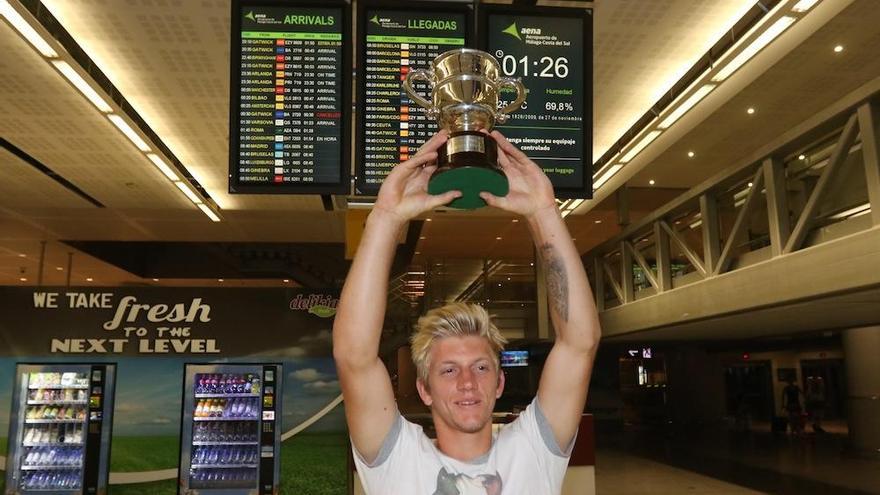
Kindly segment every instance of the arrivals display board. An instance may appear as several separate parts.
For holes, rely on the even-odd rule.
[[[408,158],[438,130],[437,122],[425,118],[425,110],[409,98],[402,88],[402,83],[410,69],[428,68],[430,62],[444,51],[467,47],[471,37],[470,5],[449,3],[389,3],[359,2],[358,23],[359,43],[358,132],[355,187],[358,194],[375,194],[392,168]],[[417,82],[413,86],[420,94],[429,99],[430,89],[425,83]]]
[[[229,191],[233,193],[302,193],[313,194],[348,193],[350,185],[350,115],[351,89],[350,10],[343,2],[291,3],[240,0],[233,2],[232,17]]]
[[[592,16],[589,10],[547,8],[522,10],[508,5],[484,5],[480,13],[481,48],[494,55],[500,63],[505,76],[521,78],[528,91],[527,100],[521,109],[512,113],[507,123],[496,128],[544,169],[553,184],[558,198],[592,198]],[[502,104],[508,104],[516,95],[506,90],[501,93]]]

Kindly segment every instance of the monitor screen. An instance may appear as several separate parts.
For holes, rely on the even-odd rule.
[[[510,350],[501,352],[501,367],[523,367],[529,365],[528,360],[529,354],[527,350]]]
[[[545,7],[538,12],[533,9],[523,10],[507,5],[486,5],[481,19],[482,47],[500,62],[504,76],[521,78],[528,92],[526,101],[521,109],[513,112],[506,124],[497,126],[498,130],[542,168],[550,179],[558,198],[592,198],[592,11],[581,9],[556,9]],[[501,99],[506,102],[516,97],[511,91],[501,91]]]
[[[418,7],[386,6],[391,4],[375,3],[363,4],[359,12],[360,66],[363,75],[359,81],[359,111],[357,167],[355,185],[358,194],[376,194],[384,179],[393,167],[415,154],[419,147],[438,131],[437,122],[426,118],[424,109],[409,98],[402,88],[403,81],[410,69],[425,68],[439,55],[449,50],[467,46],[469,27],[468,5],[420,3]],[[413,87],[424,97],[428,97],[430,89],[424,82],[414,82]]]
[[[350,118],[350,54],[348,9],[342,2],[302,3],[283,5],[276,2],[241,0],[233,2],[232,24],[229,191],[233,193],[293,193],[316,194],[345,193],[350,190],[349,152]]]

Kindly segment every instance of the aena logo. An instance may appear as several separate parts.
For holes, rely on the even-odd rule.
[[[516,22],[512,23],[512,24],[502,31],[502,33],[508,34],[512,36],[521,41],[522,41],[521,37],[520,37],[518,28],[517,27]]]

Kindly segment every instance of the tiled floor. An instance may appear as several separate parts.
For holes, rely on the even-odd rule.
[[[746,495],[763,493],[688,471],[657,462],[616,451],[601,451],[597,453],[596,471],[596,495],[678,495],[682,494],[705,495]]]
[[[726,493],[820,494],[851,495],[880,494],[880,459],[859,457],[847,449],[847,436],[833,433],[819,434],[809,433],[800,438],[763,432],[735,433],[720,429],[675,431],[626,428],[622,430],[597,432],[597,494]]]

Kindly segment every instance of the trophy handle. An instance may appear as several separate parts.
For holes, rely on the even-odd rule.
[[[508,114],[520,108],[520,107],[526,99],[526,89],[525,87],[519,78],[499,78],[497,85],[499,89],[505,86],[511,86],[516,90],[517,96],[515,100],[498,111],[496,118],[496,123],[503,124],[508,120]]]
[[[408,72],[404,81],[403,87],[408,96],[412,99],[419,105],[426,109],[426,116],[430,119],[434,119],[437,115],[437,111],[433,106],[433,104],[418,94],[412,86],[412,81],[416,80],[420,80],[424,81],[430,85],[433,85],[433,75],[429,70],[423,69],[419,69]]]

